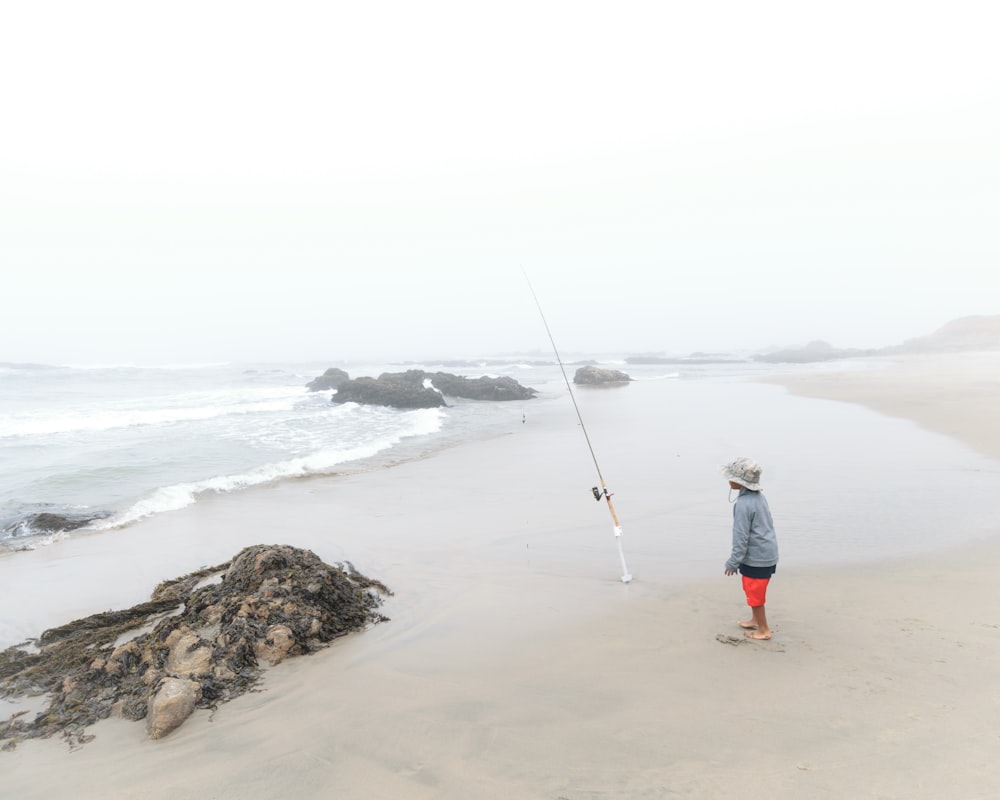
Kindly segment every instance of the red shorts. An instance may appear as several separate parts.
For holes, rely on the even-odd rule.
[[[769,578],[753,578],[742,575],[742,584],[747,600],[747,604],[751,607],[764,606]]]

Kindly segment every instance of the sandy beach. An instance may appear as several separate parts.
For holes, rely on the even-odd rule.
[[[143,724],[111,719],[92,727],[97,738],[73,752],[59,740],[25,742],[0,755],[0,798],[402,798],[595,800],[609,798],[992,798],[1000,795],[1000,626],[993,571],[1000,554],[1000,525],[989,511],[1000,484],[999,353],[899,358],[861,369],[790,376],[777,383],[649,384],[579,392],[581,407],[621,518],[632,583],[622,583],[609,513],[589,496],[596,474],[569,402],[540,405],[506,433],[380,470],[280,484],[217,498],[114,532],[84,536],[0,559],[0,583],[19,610],[3,614],[3,647],[76,617],[145,600],[157,581],[225,560],[247,544],[280,542],[311,548],[326,561],[348,560],[395,591],[384,609],[391,621],[345,638],[316,655],[289,660],[268,672],[261,691],[193,717],[162,741],[147,740]],[[735,622],[746,612],[737,579],[723,577],[731,515],[718,465],[740,454],[760,459],[783,554],[767,603],[774,640],[746,642]],[[894,531],[878,543],[864,521]],[[908,530],[922,525],[922,539],[907,550]]]
[[[972,447],[994,458],[1000,458],[1000,427],[997,423],[996,400],[1000,393],[1000,359],[995,352],[965,352],[946,355],[907,355],[893,359],[891,369],[874,369],[857,372],[837,372],[794,377],[781,382],[791,391],[804,396],[860,404],[884,414],[907,418],[929,429],[960,439]]]

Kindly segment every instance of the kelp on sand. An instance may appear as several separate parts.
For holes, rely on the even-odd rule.
[[[0,697],[47,697],[47,707],[31,719],[23,711],[0,723],[2,749],[11,749],[21,740],[62,734],[73,747],[94,738],[85,733],[87,726],[112,715],[132,720],[147,719],[148,734],[156,739],[178,726],[194,707],[212,708],[257,688],[264,664],[275,665],[287,657],[315,652],[339,637],[388,619],[377,611],[390,591],[384,584],[358,573],[350,563],[333,566],[322,562],[313,552],[284,545],[258,545],[246,548],[228,562],[161,583],[148,601],[122,611],[106,611],[45,631],[37,639],[0,651]]]

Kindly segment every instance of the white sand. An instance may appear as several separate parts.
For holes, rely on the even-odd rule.
[[[141,724],[110,720],[92,728],[98,738],[73,753],[58,741],[27,742],[0,756],[0,797],[263,798],[707,798],[983,798],[1000,796],[1000,695],[996,690],[1000,640],[993,570],[1000,553],[1000,523],[989,522],[991,533],[930,554],[850,566],[799,566],[790,540],[768,604],[776,639],[762,644],[742,641],[734,620],[745,613],[738,583],[720,574],[728,548],[728,510],[711,466],[736,453],[730,428],[715,441],[700,429],[689,444],[659,416],[632,406],[647,386],[585,397],[588,429],[601,436],[598,451],[625,487],[616,498],[634,582],[621,583],[608,511],[584,496],[595,479],[570,408],[541,408],[510,434],[369,474],[293,483],[213,500],[127,529],[0,559],[0,583],[30,605],[6,636],[144,599],[156,581],[227,559],[243,545],[267,540],[310,547],[328,561],[347,558],[397,591],[385,609],[392,621],[270,670],[263,689],[209,713],[200,711],[166,740],[148,741]],[[877,386],[878,409],[950,433],[997,457],[980,434],[999,398],[995,384],[952,359],[831,380],[829,395],[869,403]],[[781,536],[784,510],[806,523],[788,487],[796,485],[787,466],[771,500]],[[670,532],[682,528],[696,536],[679,557]],[[675,494],[683,472],[709,488]],[[769,386],[753,396],[779,403],[781,389]],[[784,449],[806,448],[796,427]],[[946,366],[950,387],[946,401],[938,388]],[[885,503],[910,503],[912,499],[888,495]],[[713,388],[731,398],[738,386]],[[822,379],[808,393],[824,397]],[[630,413],[607,416],[617,404]]]

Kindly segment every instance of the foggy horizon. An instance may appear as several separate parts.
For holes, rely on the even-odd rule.
[[[5,12],[0,62],[9,76],[0,151],[0,260],[8,277],[0,329],[0,363],[137,364],[455,358],[552,351],[524,273],[534,288],[561,354],[756,352],[822,340],[837,348],[877,349],[931,333],[957,318],[1000,313],[1000,248],[993,230],[1000,208],[1000,64],[992,41],[997,15],[988,5],[958,2],[941,13],[898,2],[819,9],[785,1],[752,8],[734,2],[696,9],[641,2],[583,8],[563,2],[506,5],[494,10],[447,2],[343,8],[308,2],[274,12],[228,2],[170,6],[169,13],[101,0],[93,4],[22,5]]]
[[[882,350],[906,344],[910,340],[932,334],[944,325],[900,340],[874,344],[848,344],[817,337],[783,341],[776,340],[759,346],[670,348],[655,345],[611,348],[603,346],[588,348],[573,346],[565,348],[556,340],[557,352],[549,345],[504,349],[479,349],[457,345],[425,350],[403,347],[396,351],[355,348],[338,351],[334,348],[320,355],[315,347],[305,349],[306,355],[294,356],[178,359],[174,358],[117,361],[52,359],[48,360],[22,360],[0,359],[0,364],[76,367],[139,367],[194,366],[226,363],[239,364],[281,364],[327,363],[333,365],[345,363],[371,361],[379,363],[433,363],[447,361],[524,358],[554,363],[557,355],[564,363],[583,358],[609,359],[644,356],[674,358],[697,356],[719,356],[748,357],[783,350],[798,350],[820,341],[836,350],[872,351],[873,356]],[[542,337],[547,339],[543,329]]]

